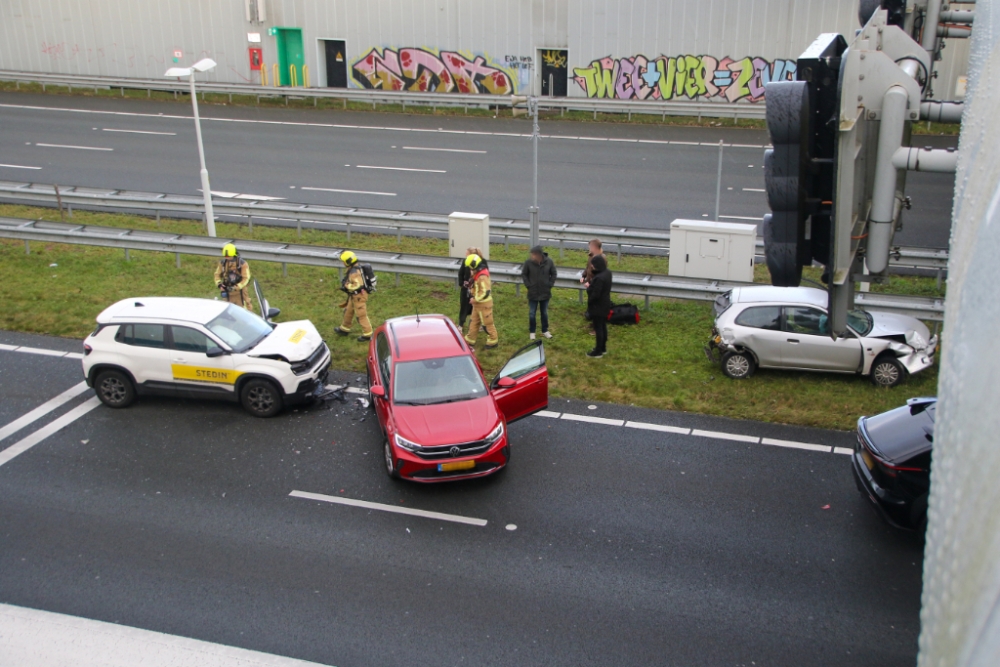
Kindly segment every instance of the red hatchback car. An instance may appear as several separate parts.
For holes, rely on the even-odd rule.
[[[485,476],[500,470],[508,463],[510,456],[507,423],[545,409],[548,403],[548,376],[541,340],[518,351],[491,382],[487,383],[477,359],[454,323],[444,315],[422,315],[391,319],[376,329],[371,341],[367,361],[369,390],[382,432],[385,467],[390,476],[421,482],[432,482]]]

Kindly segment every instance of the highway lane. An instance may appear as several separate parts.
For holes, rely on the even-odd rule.
[[[884,527],[854,487],[847,456],[722,439],[541,417],[512,424],[513,460],[508,470],[492,479],[430,487],[393,483],[381,471],[378,430],[367,410],[353,404],[295,411],[264,422],[248,417],[236,406],[145,399],[126,411],[96,408],[0,468],[0,602],[64,613],[338,666],[475,664],[482,665],[911,665],[916,654],[922,546]],[[551,412],[633,421],[850,448],[851,434],[764,424],[552,399]],[[79,382],[79,361],[0,350],[0,406],[14,391],[26,409]],[[485,519],[482,527],[324,503],[288,496],[296,490]],[[0,344],[79,350],[78,343],[0,331]],[[2,449],[35,429],[40,423],[1,442]],[[357,375],[338,374],[340,381],[357,382]]]
[[[521,134],[531,131],[528,123],[506,119],[413,116],[390,114],[206,106],[203,111],[207,160],[214,190],[274,196],[301,202],[440,213],[462,210],[485,212],[496,217],[526,218],[531,195],[531,142]],[[543,220],[663,228],[676,218],[704,219],[713,217],[718,153],[713,144],[721,140],[732,145],[724,151],[721,211],[724,220],[754,222],[768,209],[763,190],[762,154],[767,132],[726,128],[678,128],[543,121],[544,140],[540,149],[539,201]],[[0,93],[0,165],[0,179],[195,194],[200,186],[193,126],[187,106],[168,103]],[[896,242],[935,247],[947,246],[954,177],[931,174],[910,174],[908,192],[915,203]],[[954,138],[927,138],[928,145],[954,145]]]

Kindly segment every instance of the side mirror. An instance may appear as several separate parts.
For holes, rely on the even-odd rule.
[[[269,307],[267,311],[267,320],[270,320],[279,316],[281,312],[279,308]]]
[[[498,387],[503,388],[510,388],[516,386],[517,382],[516,380],[510,377],[504,377],[499,379],[496,383]]]
[[[212,346],[207,349],[206,356],[210,358],[214,358],[222,356],[225,354],[225,351],[217,346]]]
[[[370,388],[370,392],[372,396],[384,399],[386,395],[384,387],[380,386],[374,386]]]

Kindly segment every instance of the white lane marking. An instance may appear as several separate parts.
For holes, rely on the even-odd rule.
[[[603,418],[599,417],[594,417],[587,415],[576,415],[568,413],[563,413],[561,419],[566,420],[614,426],[624,426],[624,420]]]
[[[80,146],[74,145],[64,145],[44,143],[35,143],[34,145],[38,147],[45,147],[62,148],[83,150],[102,151],[113,151],[113,148]]]
[[[33,354],[47,356],[64,357],[67,353],[63,351],[38,348],[26,347],[17,347],[15,351],[23,353]]]
[[[155,135],[176,136],[176,132],[163,132],[151,131],[129,130],[124,129],[102,128],[102,131],[124,133],[130,133],[151,135]]]
[[[630,428],[685,435],[690,435],[692,429],[648,423],[629,421],[624,424],[625,427]]]
[[[833,447],[833,454],[849,455],[854,455],[854,450],[849,448],[839,447]]]
[[[9,345],[5,344],[0,344],[0,351],[14,351],[19,347],[17,346]]]
[[[800,449],[812,451],[820,451],[828,453],[832,452],[832,446],[821,445],[769,438],[761,438],[761,444],[789,448]]]
[[[638,141],[637,139],[617,138],[609,138],[608,141],[614,142],[618,142],[637,143]]]
[[[721,215],[718,217],[722,218],[743,220],[754,221],[759,221],[763,219],[762,217],[739,216],[731,215]]]
[[[403,146],[403,150],[430,151],[462,153],[486,154],[487,150],[457,149],[443,148],[421,147]]]
[[[671,141],[665,140],[655,140],[641,139],[640,138],[639,143],[660,144],[669,144],[670,142]]]
[[[357,168],[366,169],[391,170],[413,172],[442,173],[447,173],[446,170],[427,169],[415,168],[389,167],[385,166],[356,165]]]
[[[82,393],[88,390],[86,382],[81,382],[42,404],[15,420],[0,428],[0,442],[6,438],[53,411]]]
[[[693,429],[691,435],[695,436],[744,442],[759,443],[760,439],[759,437],[713,431]]]
[[[81,360],[84,358],[84,354],[80,353],[68,353],[64,355],[64,358]]]
[[[302,186],[298,189],[304,190],[332,192],[354,194],[362,194],[382,196],[397,196],[397,193],[373,191],[366,191],[343,189],[330,188],[314,187]]]
[[[0,164],[0,167],[7,168],[18,169],[41,170],[41,167],[29,166],[20,165],[4,164]]]
[[[670,140],[670,144],[675,145],[701,146],[702,144],[699,142],[672,141],[671,141]],[[718,147],[718,144],[710,144],[713,146]]]
[[[0,466],[4,465],[17,456],[23,453],[81,417],[100,405],[100,400],[96,395],[89,399],[35,432],[0,452]]]
[[[559,419],[562,413],[544,410],[536,413],[534,415],[541,417]]]
[[[593,137],[582,136],[578,137],[579,140],[594,141],[607,141],[608,139],[609,138],[599,137]]]
[[[740,144],[731,144],[730,147],[737,148],[743,148],[760,149],[765,147],[762,145]]]
[[[293,490],[289,495],[294,497],[375,510],[406,515],[452,522],[457,523],[482,527],[487,525],[487,520],[450,514],[415,509],[333,496]]]
[[[762,188],[748,188],[744,187],[741,191],[748,192],[758,192],[762,193],[766,192],[766,189]]]
[[[270,654],[111,623],[0,603],[0,625],[3,629],[0,651],[4,657],[4,664],[44,666],[69,665],[80,667],[151,667],[168,665],[172,667],[324,667],[319,664]]]

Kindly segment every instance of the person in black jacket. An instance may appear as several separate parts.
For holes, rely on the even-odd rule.
[[[557,276],[557,271],[553,261],[544,250],[541,245],[531,248],[529,259],[524,262],[521,274],[523,283],[527,287],[529,306],[529,338],[534,341],[536,333],[536,311],[540,309],[541,317],[542,335],[546,338],[553,337],[549,330],[547,310],[552,288],[555,284]]]
[[[600,358],[606,353],[608,316],[612,306],[611,297],[612,284],[613,278],[603,255],[593,257],[592,262],[594,272],[587,288],[588,296],[588,313],[595,329],[596,341],[595,348],[586,354],[589,358]]]
[[[460,301],[459,324],[460,329],[464,330],[465,324],[472,312],[471,297],[469,286],[472,276],[471,270],[467,267],[463,261],[460,267],[458,281],[460,292]],[[474,247],[469,247],[466,252],[466,256],[473,254],[483,256],[482,250]]]

